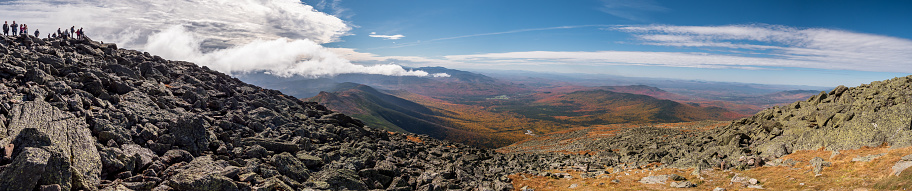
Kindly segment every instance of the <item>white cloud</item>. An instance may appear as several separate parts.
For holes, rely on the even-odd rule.
[[[780,66],[884,72],[901,72],[912,73],[912,40],[873,34],[857,33],[848,31],[816,28],[802,29],[791,27],[772,25],[693,26],[650,25],[652,26],[624,26],[614,28],[617,30],[632,33],[645,44],[663,46],[694,47],[721,48],[721,51],[734,52],[746,51],[751,54],[739,54],[735,56],[748,57],[759,54],[777,62],[764,64],[770,66]],[[797,62],[804,63],[798,65],[788,64]]]
[[[451,77],[451,75],[444,73],[435,73],[431,75],[434,77],[438,77],[436,78],[443,77]]]
[[[15,0],[0,3],[4,10],[0,12],[0,17],[28,24],[33,29],[39,29],[46,34],[59,28],[74,26],[85,28],[86,34],[93,39],[117,43],[125,48],[140,49],[171,59],[192,61],[226,73],[266,70],[274,74],[315,76],[332,75],[343,73],[367,73],[393,75],[413,75],[424,76],[429,74],[422,71],[407,71],[396,65],[385,65],[367,66],[353,64],[319,45],[336,41],[347,34],[351,27],[335,16],[320,12],[298,0],[241,0],[237,1],[219,0],[79,0],[68,1],[48,0]],[[339,15],[338,1],[333,1],[332,5]]]
[[[383,62],[396,61],[400,63],[429,64],[460,68],[488,68],[507,69],[524,68],[531,69],[547,65],[556,66],[567,65],[588,66],[627,65],[705,68],[728,68],[752,70],[778,70],[784,67],[841,70],[912,73],[912,40],[886,36],[828,29],[799,29],[791,27],[768,25],[700,26],[681,26],[653,25],[651,26],[616,26],[611,29],[630,33],[642,44],[653,46],[666,46],[688,48],[696,47],[701,49],[690,52],[610,51],[538,51],[452,55],[436,58],[393,56],[382,56],[366,53],[360,53],[353,49],[333,49],[333,51],[351,60],[363,62]]]
[[[406,36],[400,34],[392,35],[378,35],[374,32],[371,32],[370,37],[379,38],[383,38],[389,40],[397,40],[402,38]]]
[[[329,49],[309,40],[295,40],[284,38],[272,40],[255,40],[246,44],[225,49],[221,49],[205,53],[199,51],[200,41],[181,26],[174,26],[150,37],[144,49],[163,56],[184,58],[191,62],[204,63],[210,68],[227,73],[241,73],[257,71],[267,71],[271,74],[284,77],[288,77],[296,75],[311,77],[330,76],[345,73],[357,73],[402,76],[428,76],[429,74],[423,71],[407,70],[398,65],[384,64],[368,66],[354,64],[334,53]]]

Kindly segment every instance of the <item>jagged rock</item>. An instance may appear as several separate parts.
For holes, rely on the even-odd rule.
[[[136,156],[139,163],[139,167],[145,167],[151,163],[153,158],[157,156],[153,151],[147,148],[144,148],[138,145],[134,144],[124,144],[126,145],[121,145],[121,149],[126,156]]]
[[[664,175],[650,176],[644,177],[638,182],[645,184],[664,184],[669,180],[674,181],[678,181],[685,180],[685,178],[676,174],[670,174],[668,175]]]
[[[9,167],[0,172],[0,188],[8,190],[32,190],[37,184],[42,175],[45,171],[51,154],[43,149],[31,147],[26,147],[14,160]]]
[[[280,173],[293,179],[297,181],[306,181],[310,176],[310,172],[307,168],[307,166],[289,153],[285,152],[280,154],[275,155],[271,158],[271,162],[277,169]]]
[[[199,156],[204,151],[208,150],[208,147],[211,140],[215,140],[214,135],[208,130],[210,126],[209,122],[203,116],[193,116],[191,117],[185,117],[180,119],[177,124],[170,129],[175,138],[175,144],[184,147],[189,152],[195,156]]]
[[[196,158],[185,166],[181,167],[177,174],[171,177],[168,182],[168,186],[180,190],[238,190],[237,185],[229,178],[222,175],[221,174],[229,164],[223,161],[213,161],[213,159],[208,156],[195,157]]]
[[[294,153],[302,149],[295,143],[290,143],[273,140],[268,140],[256,138],[246,138],[242,140],[244,145],[257,145],[261,146],[267,150],[279,153],[284,152]]]
[[[346,169],[325,169],[321,171],[314,174],[307,182],[324,182],[330,185],[329,189],[338,190],[363,190],[367,189],[366,184],[361,181],[356,172]]]
[[[873,160],[882,156],[886,155],[888,153],[882,153],[880,154],[875,154],[864,156],[859,156],[852,159],[853,162],[869,162]]]
[[[22,104],[18,104],[11,110],[11,118],[8,127],[9,135],[0,140],[0,145],[14,144],[20,146],[17,148],[34,147],[44,147],[51,155],[47,169],[49,173],[44,174],[43,181],[48,184],[59,184],[63,189],[80,188],[91,189],[98,183],[101,170],[101,160],[95,145],[95,140],[89,131],[84,119],[78,118],[53,106],[46,102],[40,100],[26,102]]]
[[[260,188],[260,189],[270,191],[293,190],[295,190],[290,186],[288,185],[277,177],[272,177],[274,178],[269,178],[267,181],[257,187]]]
[[[679,182],[673,182],[669,184],[670,187],[677,188],[685,188],[696,187],[696,185],[695,184],[688,181],[683,181]]]
[[[315,168],[321,166],[323,163],[323,159],[320,158],[312,155],[310,155],[303,151],[296,153],[296,158],[309,168]],[[390,168],[394,168],[394,164],[393,167],[388,167]],[[391,172],[391,169],[390,171],[387,172]]]
[[[822,158],[818,157],[813,157],[809,162],[813,168],[813,172],[817,175],[821,174],[823,167],[827,167],[831,165],[831,163],[829,162],[824,161]]]
[[[49,185],[41,185],[40,188],[41,191],[62,191],[62,189],[60,185],[56,184],[53,184]]]

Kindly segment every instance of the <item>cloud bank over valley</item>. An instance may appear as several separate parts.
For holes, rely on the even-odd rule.
[[[190,61],[226,73],[239,73],[264,71],[281,76],[300,75],[310,77],[329,76],[346,73],[358,73],[403,76],[430,76],[427,72],[406,70],[400,66],[392,64],[357,65],[325,48],[323,44],[337,41],[351,30],[351,26],[335,16],[326,14],[296,0],[221,1],[205,0],[83,0],[65,1],[43,0],[15,0],[0,3],[5,8],[0,13],[0,17],[28,24],[32,30],[38,29],[47,34],[53,29],[73,26],[85,28],[87,34],[93,39],[116,43],[126,48],[143,50],[169,59]]]

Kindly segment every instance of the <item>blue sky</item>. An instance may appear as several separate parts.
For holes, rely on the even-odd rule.
[[[404,67],[437,66],[476,71],[487,70],[524,70],[542,72],[579,73],[773,84],[828,86],[846,85],[851,86],[912,74],[912,1],[780,1],[770,0],[718,1],[582,0],[560,1],[522,0],[498,1],[478,0],[438,1],[403,0],[302,0],[214,1],[208,0],[0,0],[0,20],[16,20],[44,33],[71,26],[84,29],[91,39],[117,43],[121,47],[146,51],[168,59],[189,61],[229,74],[264,71],[280,76],[299,76],[318,77],[349,73],[443,77],[447,75],[408,70]]]
[[[873,81],[909,75],[909,67],[892,69],[896,65],[912,65],[902,54],[912,54],[908,52],[888,55],[863,55],[847,58],[832,58],[831,54],[813,54],[814,59],[807,59],[808,51],[794,52],[793,48],[825,49],[829,46],[847,44],[863,44],[871,41],[912,40],[912,1],[604,1],[600,0],[580,1],[330,1],[304,0],[318,10],[340,17],[354,27],[339,41],[323,44],[327,47],[353,49],[357,52],[372,54],[372,59],[350,58],[363,63],[388,62],[411,66],[438,65],[461,69],[490,69],[596,73],[630,76],[659,77],[762,83],[831,86],[843,84],[852,86]],[[803,62],[783,64],[725,64],[717,63],[696,65],[685,63],[638,63],[650,61],[637,59],[635,63],[601,63],[615,60],[591,59],[568,61],[573,55],[544,57],[520,53],[591,53],[601,51],[706,54],[729,57],[718,62],[738,61],[742,58],[783,58],[768,62],[799,61]],[[739,27],[744,30],[770,30],[774,33],[794,33],[790,34],[749,34],[745,37],[721,38],[717,36],[738,36],[742,33],[712,34],[693,32],[685,27],[708,27],[711,31],[723,27]],[[673,40],[649,41],[648,35],[665,35],[656,37],[700,37],[701,42],[758,46],[773,46],[777,48],[751,48],[716,45],[684,45]],[[859,37],[857,41],[833,42],[829,39],[817,39],[819,46],[809,47],[804,45],[813,35],[838,39]],[[893,46],[888,50],[897,51],[911,50],[907,42],[878,44],[874,47]],[[755,40],[756,35],[762,38],[786,38],[779,40]],[[624,31],[623,27],[646,27]],[[883,59],[867,59],[884,56],[897,58]],[[853,63],[858,62],[895,62],[900,63]],[[463,56],[456,60],[451,56]]]

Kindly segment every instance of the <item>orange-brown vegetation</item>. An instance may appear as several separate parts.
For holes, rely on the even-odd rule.
[[[396,96],[428,107],[440,114],[438,117],[455,128],[475,133],[480,137],[462,137],[465,135],[455,134],[448,135],[445,139],[457,142],[470,143],[485,140],[490,140],[494,147],[504,146],[529,137],[529,135],[525,135],[525,130],[531,130],[537,132],[550,132],[561,129],[566,129],[567,125],[552,122],[530,119],[518,114],[507,112],[496,112],[488,111],[485,107],[469,105],[457,104],[446,101],[425,96],[406,92],[397,92]]]
[[[417,137],[412,135],[408,135],[407,137],[406,135],[407,140],[417,143],[423,143],[424,141]]]
[[[693,169],[662,168],[657,165],[648,166],[616,172],[608,168],[609,173],[603,174],[596,177],[580,178],[581,172],[574,170],[555,170],[550,173],[568,173],[574,178],[566,179],[559,179],[526,174],[516,174],[509,176],[513,181],[515,191],[524,187],[537,190],[697,190],[711,190],[718,187],[728,190],[759,190],[752,188],[748,188],[739,183],[731,183],[731,178],[735,176],[744,176],[757,179],[764,189],[769,190],[903,190],[912,188],[912,170],[907,169],[898,176],[890,175],[893,166],[901,157],[912,154],[912,147],[898,148],[884,146],[873,148],[864,147],[854,150],[842,150],[837,153],[823,150],[812,150],[798,151],[780,158],[784,160],[790,159],[800,161],[792,166],[765,166],[741,171],[737,170],[703,169],[699,176],[692,174]],[[665,184],[645,184],[638,182],[642,177],[666,174],[676,174],[684,177],[698,186],[691,188],[669,188],[670,181]],[[809,161],[815,157],[819,157],[833,164],[823,168],[820,175],[815,175]],[[885,154],[868,162],[858,161],[853,161],[854,158],[872,155]],[[576,184],[576,188],[570,189],[572,184]]]
[[[508,147],[499,148],[495,151],[504,153],[527,152],[557,149],[572,143],[577,140],[584,139],[588,139],[595,140],[601,138],[614,136],[623,131],[628,129],[639,128],[646,126],[662,128],[671,128],[680,129],[683,131],[704,131],[729,125],[730,121],[695,121],[693,122],[665,123],[649,124],[637,124],[629,123],[619,124],[597,125],[585,127],[578,127],[560,130],[520,141]],[[578,138],[563,139],[557,136],[577,131],[586,132],[586,136],[576,137]],[[579,151],[572,152],[566,151],[556,151],[561,153],[570,154],[579,153]],[[526,143],[535,143],[533,144],[524,144]],[[529,145],[535,145],[530,147]]]

